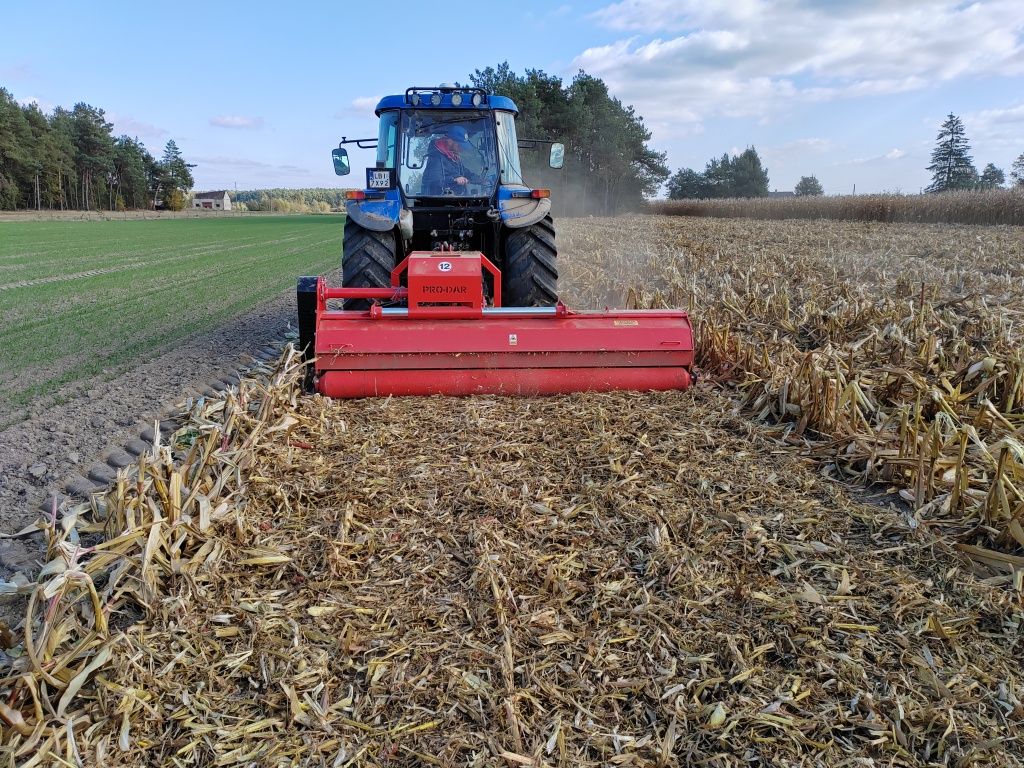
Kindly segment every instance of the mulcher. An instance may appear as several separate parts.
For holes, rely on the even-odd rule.
[[[686,312],[673,310],[572,311],[559,301],[556,241],[549,190],[530,187],[523,179],[518,148],[547,147],[551,168],[561,168],[565,150],[561,143],[516,138],[516,105],[508,98],[473,88],[445,86],[408,89],[404,94],[384,97],[377,106],[378,138],[344,139],[332,155],[339,176],[351,172],[346,144],[376,150],[376,165],[366,169],[366,189],[347,192],[341,287],[330,286],[323,277],[299,277],[297,293],[300,347],[311,362],[310,385],[325,396],[340,398],[399,395],[548,394],[585,391],[686,389],[692,382],[693,332]]]

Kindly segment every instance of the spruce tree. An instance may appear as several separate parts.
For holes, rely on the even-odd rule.
[[[733,160],[727,153],[723,153],[721,158],[713,158],[709,160],[703,173],[708,197],[715,198],[729,198],[735,196]]]
[[[951,113],[941,127],[928,169],[932,174],[932,183],[926,188],[927,192],[941,192],[975,187],[978,181],[978,175],[969,152],[970,148],[963,123],[956,115]]]
[[[194,180],[190,170],[196,165],[186,163],[174,139],[167,141],[162,160],[162,164],[165,175],[165,182],[171,187],[186,192],[192,188]]]
[[[820,196],[825,193],[822,186],[815,176],[802,176],[794,190],[797,196]]]
[[[733,159],[731,171],[732,181],[732,196],[739,197],[768,197],[769,178],[767,170],[763,166],[759,156],[754,147],[748,147],[745,151]]]
[[[1002,169],[998,168],[992,163],[988,163],[985,167],[979,180],[978,188],[982,190],[993,190],[1002,187],[1005,183],[1005,175]]]
[[[680,168],[669,180],[667,185],[668,197],[673,200],[684,199],[694,199],[708,197],[707,190],[707,183],[704,175],[689,168]]]
[[[1011,177],[1016,187],[1024,187],[1024,153],[1016,158],[1011,167]]]

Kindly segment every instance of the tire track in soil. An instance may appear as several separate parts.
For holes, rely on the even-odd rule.
[[[73,486],[104,468],[109,472],[125,454],[123,446],[139,439],[140,433],[169,414],[177,403],[210,387],[223,389],[233,373],[252,364],[262,350],[279,341],[290,323],[294,327],[294,294],[291,289],[220,326],[181,341],[176,347],[141,361],[110,382],[98,377],[64,386],[56,395],[56,404],[31,407],[25,419],[0,432],[0,533],[12,534],[37,521],[56,495],[62,505],[67,504],[66,484]],[[25,537],[0,539],[0,579],[9,581],[17,571],[34,580],[45,554],[41,533]],[[23,620],[23,601],[9,598],[0,604],[0,618],[16,631]]]
[[[113,267],[102,268],[71,274],[52,275],[48,277],[25,280],[6,284],[0,284],[0,291],[3,291],[39,285],[76,280],[133,269],[145,266],[145,262],[133,262]]]

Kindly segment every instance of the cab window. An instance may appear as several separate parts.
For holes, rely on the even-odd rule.
[[[383,112],[380,118],[377,148],[377,164],[387,168],[395,168],[395,159],[397,128],[399,113],[395,111]]]
[[[514,116],[511,112],[495,111],[501,174],[501,183],[506,184],[525,184],[521,171],[516,130]]]

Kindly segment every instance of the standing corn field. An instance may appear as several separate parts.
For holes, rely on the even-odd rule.
[[[801,196],[790,198],[745,198],[665,201],[653,203],[652,212],[669,215],[703,217],[744,217],[773,220],[796,219],[816,219],[902,223],[939,223],[995,225],[1024,225],[1024,192],[1019,188],[979,191],[963,191],[924,195],[878,194],[829,196]]]

